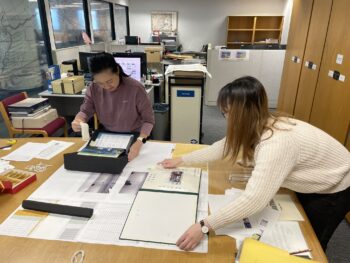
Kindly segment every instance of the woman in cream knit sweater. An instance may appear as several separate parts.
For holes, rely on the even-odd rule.
[[[161,164],[167,168],[173,168],[183,164],[203,163],[228,157],[235,163],[240,150],[243,155],[243,162],[254,164],[254,169],[244,191],[241,196],[217,212],[212,214],[198,223],[191,226],[179,239],[177,244],[181,249],[190,250],[197,246],[207,229],[217,230],[225,225],[247,217],[258,212],[264,208],[274,196],[281,186],[296,192],[324,249],[336,228],[350,209],[350,154],[344,146],[323,131],[307,123],[292,118],[282,117],[269,113],[266,93],[262,84],[256,79],[252,77],[243,77],[228,84],[220,90],[217,104],[227,120],[228,127],[226,137],[210,146],[186,155],[180,158],[164,160]]]

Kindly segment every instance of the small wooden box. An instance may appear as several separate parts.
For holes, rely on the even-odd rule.
[[[64,93],[64,88],[62,79],[58,79],[56,80],[55,80],[51,82],[53,93],[57,93],[60,94]]]
[[[63,79],[64,93],[67,94],[75,94],[81,92],[84,88],[84,77],[82,76],[71,76],[73,77],[68,77]]]

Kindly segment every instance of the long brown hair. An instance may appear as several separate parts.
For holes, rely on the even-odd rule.
[[[226,117],[228,122],[224,154],[224,158],[229,157],[234,163],[241,149],[242,152],[242,158],[244,162],[251,161],[253,160],[255,148],[260,141],[262,135],[266,130],[270,130],[273,132],[271,128],[277,120],[277,116],[270,113],[268,109],[268,99],[264,87],[260,81],[255,78],[250,76],[242,77],[226,85],[220,90],[217,102],[219,108]],[[274,119],[273,123],[267,124],[270,118]]]

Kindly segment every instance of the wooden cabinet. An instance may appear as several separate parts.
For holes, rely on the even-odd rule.
[[[294,116],[298,119],[308,122],[310,117],[311,111],[321,63],[323,51],[327,33],[330,15],[332,7],[332,0],[314,0],[312,13],[304,56],[301,67],[302,67],[294,110]]]
[[[296,118],[307,121],[323,130],[335,138],[350,150],[350,43],[350,32],[348,28],[350,24],[350,1],[346,0],[295,0],[293,10],[290,30],[278,104],[278,110],[293,114]]]
[[[237,48],[244,44],[264,44],[273,42],[280,43],[281,36],[283,24],[283,16],[229,16],[227,24],[227,48]]]
[[[305,48],[308,32],[312,9],[313,4],[313,0],[294,0],[291,21],[289,33],[286,53],[282,77],[277,109],[280,111],[285,112],[289,114],[293,114],[298,87],[300,75]]]
[[[330,20],[318,81],[313,105],[312,109],[310,123],[322,129],[344,144],[350,145],[348,138],[350,122],[350,33],[349,29],[350,21],[350,1],[346,0],[333,0],[332,10]],[[346,78],[344,81],[336,80],[329,76],[329,71],[337,71]],[[340,54],[343,58],[342,64],[337,64],[340,62]]]

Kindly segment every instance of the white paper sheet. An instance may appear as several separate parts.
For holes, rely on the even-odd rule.
[[[90,145],[95,147],[108,148],[113,148],[126,149],[129,143],[132,136],[133,135],[125,135],[109,133],[103,133],[103,132],[98,134],[98,136],[95,141],[90,142]]]
[[[12,169],[15,167],[9,164],[11,163],[9,161],[1,160],[0,161],[0,173],[1,173],[7,170]]]
[[[66,199],[71,200],[87,201],[90,200],[103,201],[108,200],[110,191],[118,181],[119,175],[95,173],[91,173],[75,171],[70,171],[61,166],[53,175],[46,180],[44,184],[35,191],[31,196],[31,198],[38,199],[62,200]]]
[[[236,239],[243,239],[251,236],[255,234],[261,236],[265,234],[267,228],[275,224],[279,217],[280,213],[279,211],[268,206],[261,211],[238,222],[233,223],[215,231],[217,235],[228,235]],[[209,195],[209,205],[211,213],[214,213],[234,200],[242,193],[240,191],[236,191],[235,195]]]
[[[197,200],[199,196],[196,195],[171,193],[144,191],[140,191],[137,196],[134,202],[123,230],[120,238],[123,239],[172,244],[175,244],[178,239],[190,226],[196,222]]]
[[[289,252],[293,252],[308,249],[308,247],[300,228],[298,222],[288,221],[279,221],[272,227],[261,237],[260,241],[273,246],[286,250]],[[311,257],[311,253],[307,252],[298,255],[306,255]]]
[[[274,207],[280,211],[281,212],[280,216],[279,221],[304,221],[304,219],[300,212],[293,201],[290,195],[286,194],[278,194],[270,201],[270,206]],[[243,190],[235,188],[230,188],[232,189],[226,189],[225,191],[225,195],[231,195],[236,196],[243,192]]]
[[[2,159],[12,161],[29,161],[33,158],[34,158],[42,151],[47,147],[45,143],[36,143],[28,142],[9,154],[3,157],[2,158]]]
[[[92,243],[109,244],[119,244],[119,236],[130,209],[131,204],[105,203],[101,203],[95,208],[93,217],[89,221],[86,226],[84,230],[79,237],[79,241],[84,242]]]
[[[303,217],[290,196],[286,194],[278,194],[273,198],[273,202],[277,205],[277,209],[282,212],[281,213],[279,220],[282,221],[304,221]]]
[[[172,152],[175,147],[175,144],[165,143],[152,142],[148,142],[142,146],[139,156],[127,164],[126,168],[129,169],[129,168],[133,168],[139,170],[146,170],[150,167],[152,167],[156,165],[160,162],[167,158],[171,158]]]
[[[27,216],[21,215],[15,212],[7,219],[0,225],[0,234],[3,235],[15,236],[24,237],[28,237],[35,228],[41,221],[43,217],[37,216]]]
[[[35,158],[49,160],[58,154],[62,152],[66,149],[74,144],[73,142],[67,142],[53,140],[47,143],[46,142],[46,147],[35,156]]]

